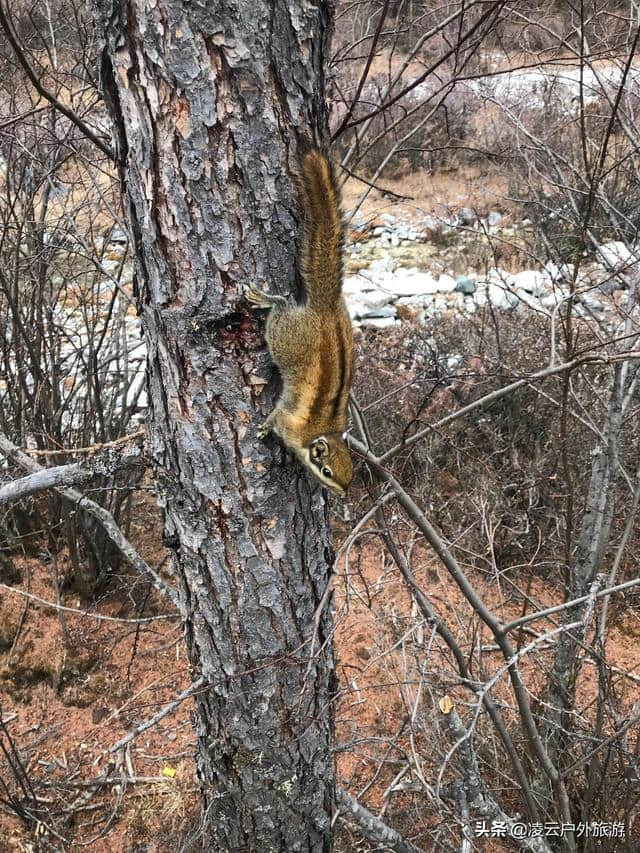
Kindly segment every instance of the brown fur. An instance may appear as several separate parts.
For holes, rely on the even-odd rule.
[[[328,487],[343,495],[352,478],[352,462],[342,434],[346,427],[348,398],[351,381],[353,354],[352,326],[341,291],[342,271],[343,228],[338,189],[330,162],[320,150],[312,148],[303,152],[297,185],[305,220],[300,266],[306,294],[306,304],[293,306],[283,299],[252,288],[247,290],[247,298],[255,305],[269,310],[265,337],[273,359],[280,371],[283,383],[282,393],[275,408],[263,426],[262,435],[272,429],[296,453],[306,467]],[[330,478],[322,474],[328,469],[332,472]]]

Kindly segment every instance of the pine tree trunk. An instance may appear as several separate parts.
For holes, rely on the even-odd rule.
[[[105,97],[115,126],[121,173],[136,257],[137,296],[148,350],[148,448],[156,463],[168,543],[175,549],[174,565],[180,584],[187,643],[194,679],[201,673],[210,685],[197,696],[198,762],[210,848],[217,851],[329,851],[334,785],[330,750],[333,670],[328,617],[323,617],[314,645],[314,616],[325,592],[332,561],[323,494],[274,440],[258,441],[255,430],[274,401],[277,378],[265,389],[259,378],[272,376],[261,332],[242,297],[242,287],[251,282],[285,294],[293,290],[296,248],[301,224],[290,177],[297,128],[307,135],[326,130],[323,75],[332,11],[330,2],[259,0],[210,0],[206,3],[97,0],[104,39],[102,78]]]

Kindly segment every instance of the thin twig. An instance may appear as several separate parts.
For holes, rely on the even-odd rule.
[[[128,744],[147,730],[155,725],[162,719],[177,709],[183,701],[194,694],[205,685],[205,677],[201,677],[183,691],[171,702],[151,718],[138,725],[132,732],[122,738],[115,744],[109,748],[109,753],[114,753]]]
[[[137,624],[170,619],[177,619],[181,617],[178,613],[136,618],[124,618],[114,617],[94,612],[87,611],[58,604],[39,597],[32,593],[27,592],[19,588],[0,583],[0,589],[9,592],[20,595],[29,600],[57,611],[68,613],[78,616],[88,617],[97,620],[125,624]]]

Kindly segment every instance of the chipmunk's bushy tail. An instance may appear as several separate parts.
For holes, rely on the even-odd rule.
[[[304,237],[300,261],[300,267],[309,306],[320,312],[332,311],[336,308],[341,293],[343,269],[343,226],[339,191],[331,162],[323,152],[314,147],[304,147],[300,161],[301,172],[298,180],[300,201],[305,217]]]

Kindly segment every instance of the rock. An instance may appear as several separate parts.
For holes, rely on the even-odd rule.
[[[364,327],[369,327],[381,329],[388,328],[394,326],[397,322],[394,318],[390,317],[386,318],[369,318],[361,320],[361,325]]]
[[[597,250],[598,257],[602,260],[603,264],[608,271],[614,270],[619,272],[623,269],[627,270],[638,261],[637,257],[622,241],[614,241],[599,246]]]
[[[102,270],[108,274],[114,273],[119,269],[121,265],[121,261],[116,259],[102,259],[101,266]]]
[[[486,279],[487,281],[492,281],[504,287],[509,287],[511,288],[515,286],[515,276],[499,267],[493,267],[488,270]]]
[[[558,265],[552,260],[548,260],[543,268],[543,272],[552,282],[567,281],[573,277],[574,271],[574,264],[564,264]]]
[[[346,298],[352,295],[358,295],[367,291],[376,289],[375,283],[369,278],[363,275],[347,276],[343,281],[343,292]]]
[[[548,279],[540,272],[532,270],[525,270],[514,275],[514,286],[535,296],[541,296],[548,288]]]
[[[421,295],[417,295],[400,297],[395,304],[398,306],[402,306],[414,308],[420,308],[432,304],[435,298],[436,294],[423,294]]]
[[[526,306],[534,310],[539,311],[543,310],[541,303],[537,297],[525,290],[517,288],[515,294],[518,298],[520,307]]]
[[[361,315],[360,319],[396,317],[396,311],[394,306],[390,305],[384,305],[380,306],[371,306]]]
[[[447,274],[441,274],[438,280],[439,291],[445,293],[450,293],[456,290],[456,280],[451,276]]]
[[[436,316],[441,315],[445,313],[449,310],[450,306],[448,301],[445,295],[441,294],[437,294],[430,307],[429,312],[432,316]]]
[[[498,227],[502,220],[502,214],[496,211],[490,211],[487,218],[487,223],[489,227]]]
[[[600,312],[604,310],[604,307],[600,301],[596,299],[589,293],[578,294],[576,298],[576,303],[583,305],[591,311]]]
[[[564,303],[569,296],[569,292],[567,289],[556,286],[551,292],[543,294],[540,298],[540,304],[545,308],[552,310],[558,305]]]
[[[115,227],[111,232],[109,236],[109,242],[119,244],[126,244],[129,242],[127,234],[125,233],[123,229],[119,227]]]
[[[359,297],[359,301],[363,304],[372,308],[378,308],[387,305],[393,301],[393,295],[387,291],[376,287],[376,289],[364,292]]]
[[[368,268],[373,276],[388,272],[393,272],[396,266],[394,258],[390,254],[386,254],[383,257],[373,260]]]
[[[420,223],[423,229],[427,234],[427,236],[436,236],[442,231],[443,223],[431,215],[427,215],[422,219]]]
[[[439,289],[438,283],[429,273],[419,272],[411,275],[407,274],[403,276],[396,275],[384,285],[396,296],[417,296],[433,294],[437,293]]]
[[[510,310],[517,306],[519,301],[518,297],[514,292],[509,290],[503,285],[498,284],[490,281],[487,293],[489,301],[496,307],[505,310]]]
[[[396,217],[392,215],[387,213],[383,213],[380,217],[386,225],[394,225],[397,221]]]
[[[476,290],[476,283],[472,279],[465,275],[461,275],[456,279],[455,286],[455,290],[465,295],[473,294]]]
[[[415,241],[418,237],[418,231],[414,227],[406,225],[401,224],[397,225],[395,230],[400,240]]]
[[[347,310],[351,319],[352,320],[356,320],[364,316],[370,308],[367,304],[360,299],[351,298],[346,300]]]
[[[381,317],[395,316],[395,310],[390,304],[393,300],[393,294],[380,289],[375,289],[351,294],[345,294],[347,307],[351,319],[361,319],[368,316]]]
[[[517,296],[513,291],[515,281],[515,277],[498,268],[492,268],[485,279],[478,282],[479,291],[476,295],[476,300],[479,305],[486,304],[487,299],[496,307],[508,310],[516,307],[519,301]]]
[[[400,239],[397,233],[398,232],[392,232],[390,236],[390,240],[391,246],[396,247],[400,246]]]
[[[477,218],[476,213],[472,209],[467,207],[464,207],[459,209],[457,220],[459,225],[468,226],[472,226],[476,222]]]

